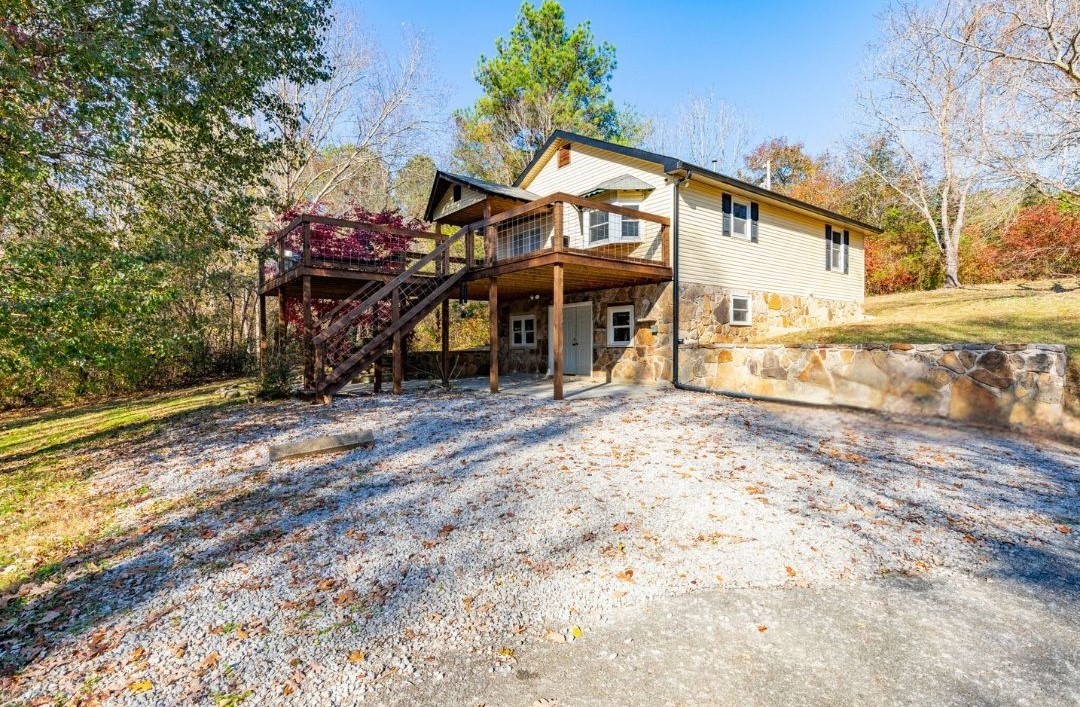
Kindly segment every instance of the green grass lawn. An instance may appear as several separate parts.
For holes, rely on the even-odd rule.
[[[1069,361],[1069,391],[1067,403],[1075,414],[1080,393],[1080,278],[1053,281],[1021,282],[975,286],[958,290],[942,290],[893,294],[865,298],[865,312],[871,318],[864,322],[791,333],[768,340],[784,343],[854,343],[877,342],[934,343],[1042,343],[1067,345]]]
[[[108,534],[114,511],[136,499],[140,493],[99,495],[91,493],[90,482],[95,470],[95,458],[121,442],[147,438],[176,418],[237,403],[236,399],[226,401],[215,393],[222,382],[165,393],[126,398],[95,404],[38,411],[12,411],[0,415],[0,594],[34,574],[41,576],[49,573],[71,550]]]

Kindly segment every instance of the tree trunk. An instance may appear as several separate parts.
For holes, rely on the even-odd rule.
[[[945,281],[944,285],[945,289],[958,288],[962,286],[960,282],[958,272],[959,264],[958,245],[947,241],[945,251]]]

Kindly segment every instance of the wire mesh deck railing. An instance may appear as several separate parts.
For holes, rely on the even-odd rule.
[[[642,211],[638,207],[613,204],[560,194],[555,194],[472,225],[488,241],[484,245],[484,264],[488,265],[552,251],[573,252],[629,262],[669,265],[668,244],[668,222],[666,218]]]

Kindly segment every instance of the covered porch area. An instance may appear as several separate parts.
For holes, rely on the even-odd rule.
[[[438,176],[428,214],[436,224],[436,233],[453,226],[469,230],[463,255],[469,262],[468,272],[459,286],[458,299],[487,301],[489,321],[489,363],[488,388],[492,393],[500,391],[501,328],[511,324],[500,320],[500,304],[537,299],[549,305],[549,353],[538,352],[537,356],[547,358],[553,396],[557,401],[566,398],[566,350],[564,313],[569,295],[672,281],[668,218],[635,209],[564,193],[554,193],[512,205],[510,198],[525,199],[525,193],[508,195],[500,185],[491,185],[489,193],[478,179],[458,183],[453,175]],[[448,371],[448,338],[444,332],[441,370]],[[443,306],[442,322],[448,321],[448,301]],[[484,217],[478,221],[472,220],[478,212]],[[533,320],[531,334],[538,339]],[[518,334],[510,331],[510,342]]]

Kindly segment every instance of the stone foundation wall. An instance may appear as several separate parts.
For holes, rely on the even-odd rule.
[[[858,321],[863,318],[862,302],[833,300],[766,292],[736,291],[725,288],[684,282],[680,287],[682,293],[680,301],[680,339],[688,346],[718,343],[747,343],[758,337],[773,336],[791,331]],[[752,326],[729,324],[730,294],[749,294],[752,298]]]
[[[882,344],[807,346],[747,346],[718,344],[680,348],[680,381],[703,388],[813,403],[842,405],[900,413],[933,416],[994,425],[1057,425],[1062,419],[1066,369],[1065,347],[1057,345],[983,344]]]

